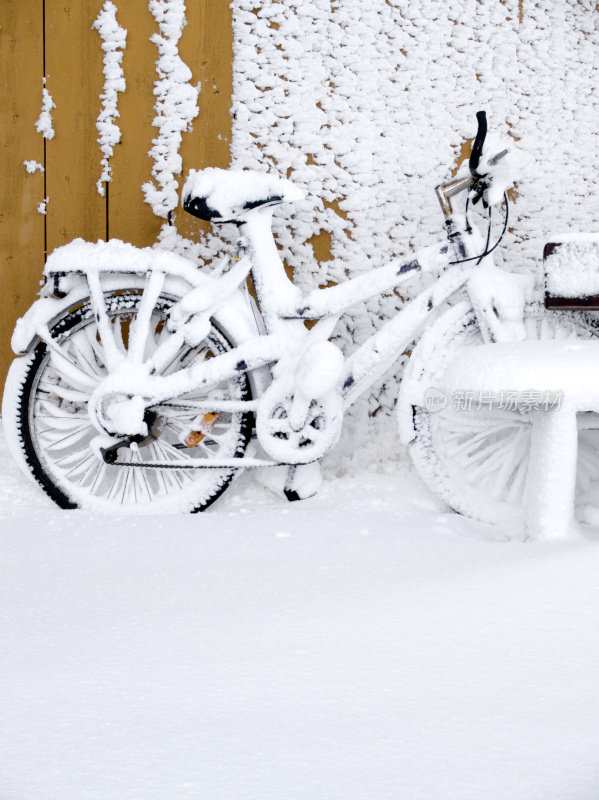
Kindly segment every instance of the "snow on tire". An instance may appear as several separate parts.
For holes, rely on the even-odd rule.
[[[198,403],[206,399],[206,390],[190,393],[152,409],[151,434],[136,447],[121,447],[118,462],[128,462],[125,466],[106,463],[90,445],[97,434],[88,414],[87,405],[94,388],[107,373],[102,342],[91,302],[87,301],[55,323],[52,334],[75,369],[71,372],[55,361],[44,343],[40,342],[33,352],[13,362],[4,392],[3,419],[9,445],[20,467],[62,508],[82,508],[119,513],[165,513],[203,510],[220,496],[237,472],[229,468],[189,468],[136,466],[145,463],[187,462],[191,466],[215,459],[228,459],[242,456],[250,438],[252,423],[251,413],[230,411],[208,414],[209,422],[203,433],[197,433]],[[143,295],[137,290],[123,290],[105,296],[106,308],[115,341],[126,350],[129,330]],[[214,322],[206,338],[196,348],[182,347],[162,374],[169,374],[231,349],[233,345]],[[161,295],[156,303],[148,328],[145,353],[147,358],[170,334],[165,323],[173,298]],[[210,389],[211,396],[223,400],[243,401],[251,399],[247,376],[242,373]],[[74,376],[83,372],[88,378],[78,383]]]
[[[402,439],[408,445],[413,462],[425,483],[455,511],[486,522],[520,522],[524,515],[524,495],[528,468],[532,426],[528,415],[513,411],[487,409],[455,410],[450,398],[444,397],[442,391],[444,370],[461,348],[482,344],[483,340],[476,317],[468,303],[461,301],[437,319],[427,330],[413,351],[403,379],[398,401],[399,428]],[[540,340],[587,339],[598,335],[597,325],[588,314],[577,312],[551,312],[531,309],[525,320],[527,338]],[[577,482],[577,505],[589,507],[589,498],[596,494],[599,481],[599,414],[579,415]],[[423,389],[427,389],[428,407],[422,402]]]

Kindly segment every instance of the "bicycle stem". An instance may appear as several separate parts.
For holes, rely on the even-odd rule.
[[[456,178],[439,185],[435,189],[436,195],[441,207],[443,213],[446,219],[450,219],[453,213],[450,198],[465,190],[470,189],[474,183],[474,179],[470,176],[460,178]]]

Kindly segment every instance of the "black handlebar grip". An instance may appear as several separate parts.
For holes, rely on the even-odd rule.
[[[476,115],[478,123],[478,128],[476,136],[469,161],[469,168],[473,177],[480,177],[477,171],[483,147],[487,132],[487,120],[485,111],[479,111]]]

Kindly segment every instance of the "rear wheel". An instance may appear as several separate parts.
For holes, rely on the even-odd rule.
[[[107,464],[92,444],[98,433],[88,415],[88,401],[97,384],[107,375],[105,348],[91,302],[87,301],[56,323],[52,333],[67,360],[56,359],[42,342],[29,357],[9,374],[3,412],[13,442],[19,449],[19,462],[54,501],[63,508],[81,507],[113,512],[158,513],[204,510],[222,494],[237,471],[230,468],[209,468],[210,460],[242,457],[251,435],[251,413],[240,410],[218,411],[219,401],[246,401],[251,399],[247,376],[244,372],[207,390],[192,392],[147,410],[148,436],[114,451],[118,464]],[[112,341],[121,352],[127,352],[130,332],[134,328],[143,294],[134,289],[105,295],[105,303]],[[234,346],[214,322],[205,338],[197,347],[182,346],[161,374],[167,375],[230,350]],[[148,320],[144,319],[144,358],[148,358],[171,336],[165,322],[174,299],[160,295]]]
[[[412,353],[403,381],[398,403],[400,430],[404,441],[409,442],[412,459],[421,476],[432,491],[444,499],[451,508],[466,515],[491,523],[523,519],[524,495],[528,470],[532,427],[529,415],[507,410],[455,410],[440,391],[435,398],[433,392],[443,386],[443,372],[461,348],[482,344],[483,340],[474,312],[464,303],[455,306],[437,320],[426,332]],[[592,499],[597,503],[599,481],[599,414],[578,414],[577,505],[589,507]],[[597,326],[587,314],[568,312],[549,312],[541,310],[529,314],[525,320],[528,339],[557,340],[593,337],[597,335]],[[414,400],[427,389],[434,409]]]

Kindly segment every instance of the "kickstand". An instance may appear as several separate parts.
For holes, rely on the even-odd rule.
[[[276,494],[284,497],[291,502],[306,499],[316,494],[322,483],[319,461],[307,464],[264,468],[256,471],[256,476],[260,482]]]

